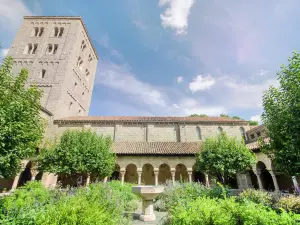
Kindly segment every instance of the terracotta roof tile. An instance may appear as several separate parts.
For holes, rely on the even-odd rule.
[[[184,154],[193,155],[197,153],[200,149],[201,143],[199,142],[114,142],[112,146],[113,151],[117,154],[132,155],[180,155]]]
[[[155,117],[137,116],[76,116],[74,117],[69,117],[56,120],[56,122],[74,122],[78,121],[79,122],[108,122],[112,121],[125,122],[218,122],[241,123],[248,124],[248,122],[244,120],[228,118],[226,117],[181,117],[159,116]]]

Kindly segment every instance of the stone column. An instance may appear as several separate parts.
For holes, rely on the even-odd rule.
[[[86,185],[84,186],[88,186],[90,182],[90,174],[88,174],[86,182]]]
[[[257,177],[259,189],[262,190],[264,189],[263,186],[261,178],[261,171],[259,170],[255,171],[253,171]]]
[[[207,173],[204,173],[205,177],[205,183],[207,187],[210,187],[209,178],[209,177]]]
[[[158,181],[159,169],[154,169],[155,179],[155,186],[158,186]]]
[[[125,176],[126,169],[125,168],[122,170],[120,170],[121,178],[121,184],[123,185],[124,184]]]
[[[276,176],[274,171],[273,170],[269,170],[270,174],[271,174],[274,186],[276,192],[279,192],[280,191]]]
[[[192,171],[188,171],[187,174],[188,172],[189,183],[192,183]]]
[[[173,186],[175,186],[175,177],[176,169],[175,168],[171,168],[172,182]]]
[[[156,220],[156,217],[153,211],[153,199],[149,200],[147,199],[143,199],[142,204],[142,214],[140,216],[140,220],[148,222],[146,221],[152,221]]]
[[[34,181],[37,174],[37,171],[35,169],[31,169],[31,175],[32,173],[31,181]]]
[[[20,175],[19,173],[14,179],[13,184],[11,190],[15,190],[17,187],[19,181]]]
[[[138,179],[138,185],[141,185],[142,169],[140,168],[137,169]]]
[[[108,179],[108,177],[104,177],[103,182],[103,183],[107,183]]]

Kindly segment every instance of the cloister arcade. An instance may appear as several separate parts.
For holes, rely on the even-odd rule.
[[[142,185],[159,185],[167,182],[171,182],[175,185],[176,182],[199,182],[208,186],[214,185],[208,174],[203,172],[197,171],[195,167],[195,160],[194,156],[135,156],[118,156],[115,169],[111,176],[104,180],[119,180],[122,182],[127,182]],[[263,189],[269,191],[278,191],[293,192],[293,183],[291,178],[275,170],[270,159],[262,153],[256,153],[257,162],[252,169],[245,174],[237,174],[237,188],[242,189],[248,188]],[[98,178],[96,174],[92,174],[89,180],[85,174],[78,177],[70,177],[62,175],[57,176],[53,174],[37,172],[33,161],[24,160],[22,164],[22,172],[13,179],[7,180],[0,179],[0,190],[4,188],[8,190],[22,186],[27,182],[33,180],[41,181],[45,186],[52,187],[58,183],[63,186],[69,185],[74,186],[79,186],[89,182],[95,182],[103,179]],[[297,181],[300,182],[299,176]],[[234,184],[232,187],[235,188]]]

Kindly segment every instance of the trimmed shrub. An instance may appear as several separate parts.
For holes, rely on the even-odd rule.
[[[279,199],[279,201],[274,205],[277,207],[282,208],[288,211],[291,211],[295,213],[300,214],[300,197],[298,196],[286,196],[288,197],[283,197]]]
[[[268,192],[261,190],[250,189],[246,189],[241,193],[240,194],[238,198],[239,201],[249,201],[253,202],[257,204],[261,204],[269,206],[273,205],[272,204],[272,197]]]

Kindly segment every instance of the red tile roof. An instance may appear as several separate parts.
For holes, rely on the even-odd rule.
[[[118,155],[194,155],[198,152],[200,151],[201,142],[114,142],[112,146],[113,151]]]
[[[236,123],[243,124],[247,125],[249,123],[247,121],[238,119],[234,119],[225,117],[179,117],[161,116],[157,117],[137,116],[76,116],[74,117],[69,117],[56,120],[56,122],[77,122],[75,121],[82,122],[205,122],[226,123]]]

